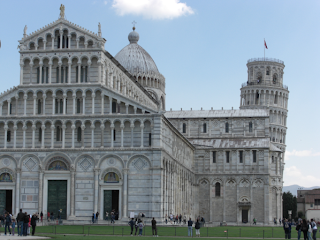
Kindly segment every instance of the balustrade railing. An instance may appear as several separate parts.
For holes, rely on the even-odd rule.
[[[273,81],[266,80],[264,81],[260,81],[256,80],[254,81],[246,82],[241,85],[242,87],[251,86],[265,86],[276,87],[283,88],[287,90],[288,90],[288,86],[287,86],[283,84],[278,82],[274,83],[273,82]]]
[[[248,63],[252,62],[261,61],[271,62],[275,62],[279,63],[284,64],[284,61],[278,59],[272,58],[252,58],[248,60]]]

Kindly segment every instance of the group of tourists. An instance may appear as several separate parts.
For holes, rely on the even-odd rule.
[[[95,214],[93,211],[92,218],[92,223],[97,223],[98,221],[99,214],[98,210]]]
[[[4,227],[5,225],[5,234],[3,235],[7,235],[7,232],[14,237],[16,225],[18,229],[18,236],[25,236],[30,235],[30,227],[32,227],[32,236],[35,234],[36,224],[39,219],[37,212],[32,215],[27,214],[27,212],[23,213],[21,208],[20,211],[17,215],[17,217],[12,216],[9,212],[5,212],[3,216],[1,216],[1,222],[2,220]]]
[[[317,228],[317,223],[313,220],[315,219],[311,219],[311,221],[304,219],[299,218],[296,224],[296,230],[298,234],[298,240],[300,240],[301,236],[301,231],[303,234],[304,240],[316,240]],[[285,239],[291,239],[292,224],[288,219],[284,219],[283,222],[283,227],[285,234]]]
[[[115,220],[118,220],[118,212],[114,211],[116,210],[114,208],[110,213],[110,217],[111,223],[115,224]],[[108,221],[109,219],[109,214],[107,211],[105,215],[105,220]]]
[[[169,218],[167,214],[165,215],[165,219],[164,219],[166,224],[168,224],[168,222],[174,225],[175,224],[187,224],[187,217],[180,214],[175,216],[171,213],[169,216]],[[199,216],[195,219],[197,220],[204,225],[205,224],[205,220],[204,217]]]

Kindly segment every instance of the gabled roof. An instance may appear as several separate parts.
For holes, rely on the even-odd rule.
[[[30,40],[34,37],[40,34],[58,26],[61,24],[63,24],[70,27],[77,31],[81,32],[86,35],[91,37],[97,40],[103,40],[105,44],[106,40],[103,38],[98,36],[98,34],[88,30],[65,19],[63,18],[59,18],[59,19],[47,25],[28,35],[18,42],[22,42]]]

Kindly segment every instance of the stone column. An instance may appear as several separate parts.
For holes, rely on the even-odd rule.
[[[104,95],[105,94],[101,93],[101,113],[103,116],[104,112]]]
[[[134,127],[134,124],[132,124],[130,125],[131,131],[131,148],[133,148],[133,136],[134,132],[133,134]]]
[[[84,135],[85,125],[81,125],[81,131],[82,129],[81,133],[82,137],[81,135],[81,146],[82,144],[81,148],[84,148]]]
[[[32,125],[32,148],[35,148],[35,132],[36,126],[34,125]]]
[[[15,198],[16,196],[15,203],[16,203],[15,206],[16,207],[15,214],[18,214],[19,213],[20,205],[20,180],[21,170],[20,168],[16,168],[16,194]]]
[[[85,99],[86,97],[85,92],[82,96],[83,104],[83,113],[81,114],[85,115]]]
[[[24,100],[24,116],[26,116],[26,111],[27,99],[27,95],[25,94],[23,98]]]
[[[37,96],[35,95],[33,95],[33,115],[36,115],[36,102]]]
[[[92,123],[91,128],[91,148],[94,148],[94,131],[95,127]]]
[[[46,42],[48,41],[44,40],[43,39],[44,46],[44,50],[46,50]]]
[[[67,114],[66,113],[66,98],[67,98],[66,94],[63,94],[63,115]]]
[[[74,169],[71,169],[71,179],[70,186],[71,190],[70,197],[70,216],[73,217],[75,216],[75,173]],[[70,42],[69,45],[70,47]]]
[[[68,80],[67,78],[68,84],[71,84],[71,74],[72,62],[68,62]],[[70,49],[70,41],[68,46],[69,46]]]
[[[121,132],[121,147],[123,147],[123,135],[124,125],[123,122],[120,126]]]
[[[23,83],[23,72],[24,64],[20,64],[20,85],[24,84]]]
[[[52,123],[51,128],[51,148],[54,148],[54,131],[55,127]]]
[[[17,127],[15,124],[13,128],[14,132],[14,146],[12,147],[16,148],[16,133]]]
[[[46,103],[46,94],[44,94],[43,97],[43,113],[41,114],[45,115],[45,111],[46,111],[45,107]]]
[[[68,49],[71,49],[71,35],[68,35]]]
[[[104,146],[104,131],[105,127],[102,123],[100,127],[101,131],[101,148],[105,147]]]
[[[61,70],[62,66],[62,62],[58,62],[59,71],[58,74],[59,81],[55,81],[58,83],[62,83],[62,78],[61,80],[62,74],[61,75],[62,71]]]
[[[59,31],[60,35],[60,49],[62,49],[62,43],[63,35],[63,31],[61,30]]]
[[[32,62],[29,64],[30,68],[30,84],[32,84],[32,75],[33,63]]]
[[[128,201],[128,185],[127,181],[128,182],[127,178],[128,172],[129,169],[125,168],[123,170],[123,174],[124,178],[123,179],[124,183],[123,188],[123,216],[125,219],[128,215],[127,209],[128,209],[127,203]]]
[[[52,44],[51,48],[53,51],[54,47],[54,42],[55,38],[53,36],[52,38]]]
[[[44,63],[40,62],[39,67],[39,84],[42,84],[42,70],[43,64]]]
[[[111,131],[111,148],[115,147],[114,146],[114,124],[112,123],[110,127]]]
[[[79,38],[76,38],[76,47],[78,50],[79,46],[79,40],[80,42]]]
[[[54,93],[52,96],[52,115],[55,115],[55,99],[56,95]]]
[[[7,107],[8,111],[7,109],[7,114],[9,117],[10,113],[10,110],[11,106],[10,108],[11,104],[11,99],[8,99],[7,101],[7,105],[8,109]]]
[[[94,212],[97,212],[98,206],[98,193],[99,187],[98,183],[99,173],[99,169],[96,169],[95,167],[94,172],[95,173],[94,180],[95,178],[94,185]]]
[[[134,114],[137,114],[137,108],[138,107],[134,106]]]
[[[112,99],[109,95],[109,114],[112,114]]]
[[[101,60],[98,60],[98,83],[99,83],[103,82],[101,80]]]
[[[52,62],[49,62],[49,84],[53,83],[52,82]]]
[[[72,131],[72,148],[76,147],[75,146],[75,141],[74,143],[75,137],[75,126],[73,123],[71,127]]]
[[[62,148],[65,148],[65,132],[66,126],[64,123],[62,126]]]
[[[142,124],[140,125],[141,133],[141,146],[139,147],[143,148],[144,146],[144,141],[143,137],[144,133],[144,124]]]
[[[0,102],[0,116],[2,116],[2,108],[3,104],[4,103]]]
[[[42,125],[41,128],[42,132],[41,137],[41,148],[45,148],[45,129],[46,129],[45,125]]]
[[[128,114],[128,112],[129,104],[125,104],[126,110],[126,114]]]
[[[78,81],[77,81],[80,85],[81,81],[81,62],[78,62]]]
[[[73,115],[75,115],[76,103],[76,95],[74,94],[72,95],[73,101]]]
[[[94,110],[95,106],[95,93],[92,93],[92,114],[96,113],[95,112]]]
[[[42,207],[43,205],[43,171],[39,165],[39,200],[38,207],[38,211],[40,214],[42,210],[43,211]],[[44,213],[43,213],[44,215],[46,214]]]
[[[27,127],[25,125],[22,127],[23,133],[23,148],[25,148],[26,138],[26,131]]]

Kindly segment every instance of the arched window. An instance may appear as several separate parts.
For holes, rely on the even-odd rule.
[[[229,123],[227,121],[225,124],[225,132],[228,133],[229,133]]]
[[[277,74],[274,74],[273,77],[273,84],[276,84],[277,82]]]
[[[77,130],[77,141],[80,142],[81,142],[81,137],[82,131],[81,127],[78,127]]]
[[[114,128],[113,132],[114,130],[114,141],[116,141],[116,130]]]
[[[112,113],[117,113],[117,103],[116,102],[112,102]]]
[[[42,100],[38,99],[38,114],[41,114],[41,101]]]
[[[151,143],[152,139],[152,135],[153,134],[149,133],[149,146],[151,146],[151,145],[152,141]]]
[[[77,99],[77,113],[81,113],[81,103],[80,99]]]
[[[270,75],[270,68],[268,66],[266,70],[266,75]]]
[[[56,141],[61,141],[62,129],[60,126],[57,126],[56,135]]]
[[[183,123],[183,133],[186,133],[186,123]]]
[[[60,99],[60,113],[63,113],[63,101],[64,100]]]
[[[206,133],[207,131],[207,126],[205,122],[203,125],[203,133]]]
[[[272,163],[274,163],[274,156],[272,156]]]
[[[260,83],[262,80],[262,75],[260,71],[258,74],[257,72],[257,83]]]
[[[7,142],[10,142],[11,140],[11,132],[9,129],[7,132]]]
[[[39,128],[38,133],[38,141],[41,142],[42,140],[42,130],[43,129]]]
[[[12,103],[10,103],[10,109],[9,114],[12,114]]]
[[[216,197],[220,197],[221,191],[221,187],[219,182],[218,181],[215,185],[215,195]]]
[[[275,138],[273,136],[272,141],[275,142]]]
[[[252,122],[249,122],[249,132],[252,132],[253,130],[253,126]]]

